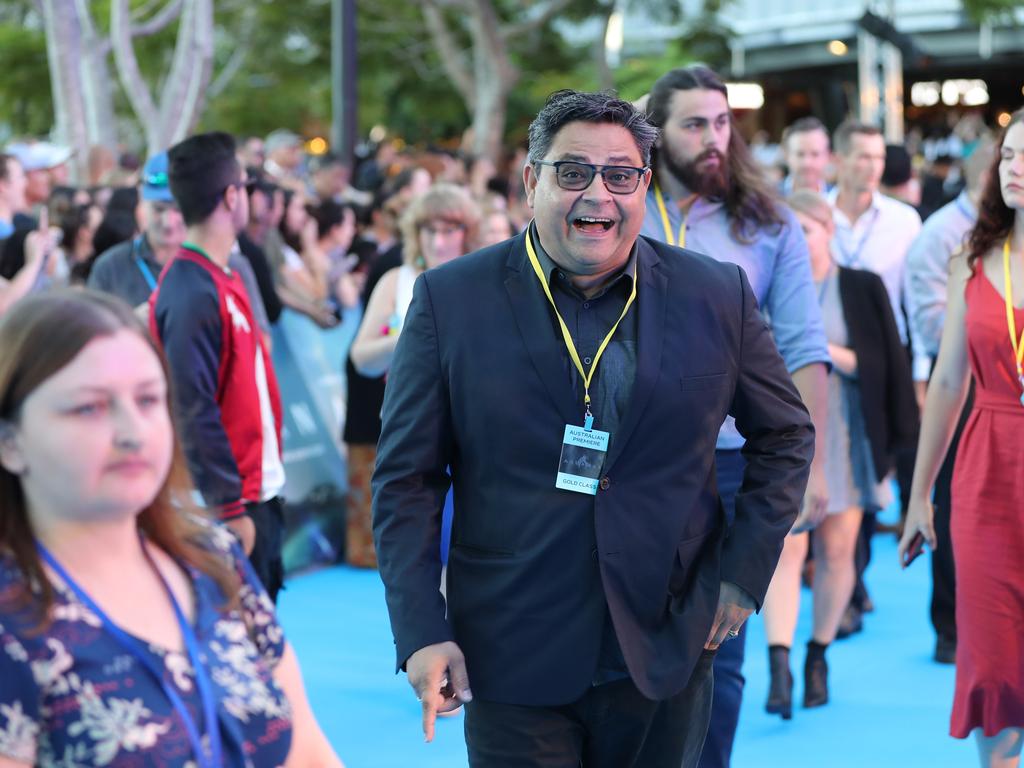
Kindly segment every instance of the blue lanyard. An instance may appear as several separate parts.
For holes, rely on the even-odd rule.
[[[863,268],[860,261],[861,254],[867,242],[871,235],[880,214],[879,208],[872,208],[872,217],[857,245],[851,258],[845,247],[844,238],[837,238],[837,241],[840,245],[840,249],[846,262],[843,266],[855,268]],[[851,226],[851,236],[853,231]]]
[[[157,288],[157,281],[149,267],[140,255],[140,238],[136,238],[133,242],[132,247],[132,253],[137,267],[146,281],[151,292]]]
[[[958,195],[955,201],[956,205],[961,212],[969,221],[977,221],[977,213],[969,209],[965,203],[962,195]]]
[[[178,622],[182,631],[202,702],[210,750],[204,748],[198,726],[175,687],[167,680],[163,670],[159,668],[140,642],[113,623],[110,619],[69,575],[48,550],[41,543],[35,542],[39,553],[52,570],[63,580],[79,600],[100,619],[105,630],[126,650],[133,654],[158,682],[185,726],[196,760],[201,768],[222,768],[222,750],[216,699],[202,659],[198,641],[193,629],[182,611],[167,582],[143,544],[143,550],[147,559],[160,579],[172,604]]]

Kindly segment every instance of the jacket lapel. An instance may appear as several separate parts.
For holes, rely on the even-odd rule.
[[[637,368],[631,400],[618,434],[611,436],[611,450],[605,465],[605,472],[609,471],[626,446],[630,436],[639,422],[660,373],[663,343],[667,294],[667,278],[660,266],[659,257],[653,248],[642,238],[638,238],[637,268],[640,280],[635,308],[638,313],[637,332]]]
[[[517,325],[537,373],[566,423],[582,424],[583,404],[575,402],[572,383],[567,374],[564,361],[564,345],[561,337],[553,332],[550,316],[551,310],[535,274],[527,262],[524,235],[519,235],[513,243],[507,265],[505,285]]]

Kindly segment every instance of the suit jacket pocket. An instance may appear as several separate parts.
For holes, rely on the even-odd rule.
[[[680,381],[681,389],[685,391],[712,389],[723,387],[729,383],[729,374],[725,373],[717,374],[681,377]]]
[[[679,611],[683,606],[687,596],[692,589],[694,580],[700,569],[705,553],[705,548],[713,539],[714,530],[707,530],[695,536],[681,541],[677,548],[677,556],[669,582],[669,590],[670,606],[673,611]]]
[[[473,559],[500,559],[513,557],[515,553],[512,550],[477,546],[461,543],[453,543],[451,546],[452,551],[458,553],[458,555],[467,557]]]

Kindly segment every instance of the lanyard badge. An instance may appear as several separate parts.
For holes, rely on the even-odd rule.
[[[593,495],[597,494],[598,482],[608,448],[610,433],[594,429],[594,417],[591,411],[590,387],[600,359],[626,314],[637,298],[637,281],[635,273],[630,295],[619,317],[598,348],[589,369],[585,370],[568,328],[558,310],[532,243],[532,237],[529,228],[525,239],[527,254],[536,275],[558,321],[567,351],[581,377],[584,387],[584,426],[566,425],[556,482],[556,488]]]

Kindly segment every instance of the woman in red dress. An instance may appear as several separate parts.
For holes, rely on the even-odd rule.
[[[976,381],[976,400],[960,444],[952,488],[955,513],[951,525],[957,580],[956,616],[959,633],[955,695],[950,730],[959,739],[974,733],[983,768],[1015,768],[1019,765],[1024,733],[1024,530],[1024,250],[1024,109],[1014,112],[999,144],[999,152],[983,194],[978,223],[970,234],[964,259],[955,257],[951,266],[946,321],[937,364],[927,395],[908,516],[899,549],[901,561],[919,532],[932,548],[935,541],[930,493],[962,407],[970,373]]]

